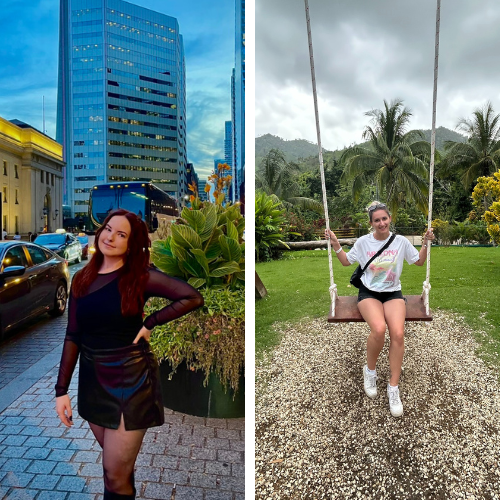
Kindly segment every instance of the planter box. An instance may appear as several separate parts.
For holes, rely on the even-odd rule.
[[[163,401],[165,407],[182,413],[196,416],[214,418],[235,418],[244,417],[245,404],[244,375],[240,375],[239,390],[235,397],[232,388],[225,392],[219,380],[215,375],[211,373],[207,386],[203,386],[204,375],[201,371],[190,371],[184,362],[178,367],[171,380],[168,379],[171,369],[169,362],[161,362],[160,367],[160,376]]]

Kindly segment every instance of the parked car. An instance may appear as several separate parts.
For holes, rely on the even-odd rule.
[[[89,240],[88,236],[84,233],[80,233],[76,235],[77,239],[80,241],[82,248],[82,258],[86,260],[88,259],[89,255]]]
[[[79,240],[73,234],[62,232],[58,232],[56,233],[46,233],[38,235],[35,241],[35,243],[54,252],[65,259],[69,262],[74,262],[79,263],[82,259],[82,246]]]
[[[5,332],[36,316],[47,312],[53,316],[61,316],[66,309],[68,284],[70,279],[67,261],[53,252],[36,244],[22,241],[12,240],[0,242],[0,340]]]

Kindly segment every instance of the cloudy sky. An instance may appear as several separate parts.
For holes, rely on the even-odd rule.
[[[372,109],[382,109],[384,100],[402,99],[413,112],[411,128],[430,129],[432,124],[432,103],[436,17],[436,0],[309,0],[318,96],[322,145],[330,151],[362,141],[362,133],[369,120],[363,113]],[[256,137],[268,133],[290,140],[302,138],[316,143],[316,137],[304,0],[256,0],[256,65],[255,84],[256,88],[255,127]],[[441,11],[437,116],[436,125],[454,129],[460,117],[469,118],[473,110],[489,100],[500,114],[500,2],[496,0],[441,0]]]
[[[187,101],[188,158],[203,177],[213,170],[213,159],[223,157],[224,122],[231,119],[230,98],[231,71],[234,66],[235,32],[234,0],[217,0],[210,2],[203,0],[134,0],[133,3],[177,18],[184,41],[186,63]],[[42,100],[45,95],[45,127],[48,135],[55,138],[56,124],[59,0],[2,0],[0,12],[0,29],[2,36],[0,47],[0,116],[8,120],[16,118],[26,122],[41,130],[43,121]]]

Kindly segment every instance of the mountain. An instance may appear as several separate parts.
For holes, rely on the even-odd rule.
[[[255,139],[255,146],[256,166],[258,166],[266,154],[272,149],[279,149],[284,153],[287,161],[297,161],[300,159],[304,159],[318,156],[318,149],[316,144],[303,139],[287,140],[281,138],[270,134],[266,134]],[[443,151],[445,141],[465,142],[466,138],[460,134],[444,127],[438,127],[436,130],[436,147],[439,151]],[[431,130],[422,130],[426,141],[430,142],[431,138]],[[334,152],[329,152],[323,148],[324,154],[333,153],[334,157],[338,158],[344,150],[338,150]],[[368,143],[361,143],[362,147]]]
[[[440,151],[444,151],[444,145],[445,141],[465,142],[466,137],[452,130],[448,129],[444,127],[437,127],[436,130],[436,149]],[[422,130],[425,136],[425,140],[429,142],[431,141],[431,129],[427,130]]]
[[[316,143],[313,143],[303,139],[287,140],[281,138],[270,134],[266,134],[255,139],[255,148],[256,164],[259,164],[262,158],[272,149],[278,149],[284,153],[287,161],[296,161],[300,158],[309,158],[307,157],[318,155],[318,147]]]

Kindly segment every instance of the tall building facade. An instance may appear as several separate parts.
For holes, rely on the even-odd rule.
[[[232,99],[234,107],[234,112],[232,113],[233,123],[233,137],[234,151],[233,155],[234,161],[232,165],[235,173],[235,199],[239,200],[241,191],[244,186],[245,158],[245,0],[235,0],[235,67],[232,82]]]
[[[93,185],[105,182],[141,180],[155,182],[177,199],[187,192],[185,63],[182,37],[175,18],[120,0],[61,0],[60,9],[59,73],[58,80],[57,139],[63,146],[65,163],[64,203],[70,206],[75,218],[87,216],[89,193]]]

